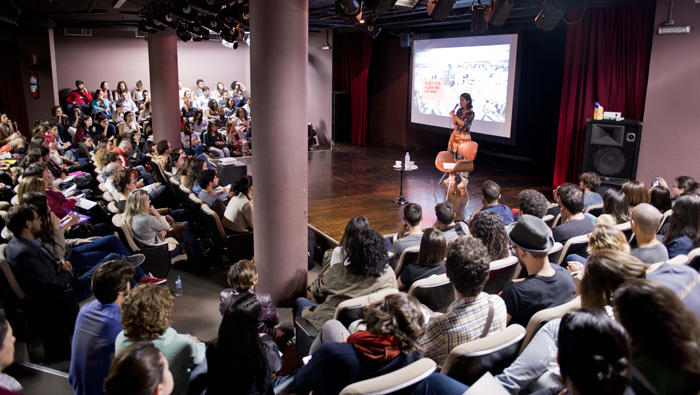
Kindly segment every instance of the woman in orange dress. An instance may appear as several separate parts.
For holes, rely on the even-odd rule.
[[[470,131],[471,125],[474,119],[475,115],[472,109],[472,100],[469,93],[462,93],[459,102],[460,107],[456,113],[453,109],[450,113],[452,123],[455,127],[450,137],[448,144],[448,150],[453,153],[455,157],[455,161],[462,159],[458,152],[459,145],[465,142],[471,141]],[[457,187],[464,189],[466,186],[467,178],[462,176],[462,181]],[[450,181],[446,179],[446,183]]]

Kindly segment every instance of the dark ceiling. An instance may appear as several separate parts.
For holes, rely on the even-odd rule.
[[[178,0],[0,0],[0,23],[7,23],[21,26],[41,26],[102,29],[134,29],[138,27],[139,18]],[[458,0],[445,20],[435,20],[428,16],[427,7],[429,1],[419,1],[414,9],[392,9],[385,13],[378,14],[368,9],[366,5],[362,9],[362,16],[365,21],[393,34],[408,33],[421,33],[439,30],[470,29],[472,14],[472,6],[488,5],[490,0]],[[365,25],[349,24],[342,18],[337,9],[335,0],[309,0],[309,29],[323,29],[328,28],[340,31],[362,30]],[[510,0],[513,6],[504,26],[534,26],[535,16],[542,10],[545,0]],[[597,7],[654,0],[547,0],[566,10]],[[244,0],[217,0],[223,3],[236,3]],[[564,21],[569,17],[565,14]],[[190,0],[189,4],[197,1]]]

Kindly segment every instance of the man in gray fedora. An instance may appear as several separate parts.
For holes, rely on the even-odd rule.
[[[507,226],[508,237],[515,247],[515,254],[521,264],[527,269],[528,277],[522,281],[510,283],[506,286],[501,295],[506,304],[509,323],[514,323],[526,326],[533,315],[540,310],[560,305],[572,300],[576,290],[576,286],[571,274],[564,268],[550,263],[547,254],[554,244],[554,240],[550,228],[539,218],[525,213],[517,222]]]

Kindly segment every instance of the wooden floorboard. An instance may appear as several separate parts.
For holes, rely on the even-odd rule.
[[[395,233],[402,221],[403,206],[397,206],[392,202],[399,196],[400,173],[391,168],[396,160],[403,160],[405,152],[398,148],[382,147],[364,147],[336,144],[332,151],[314,151],[309,153],[308,179],[309,183],[309,223],[337,241],[341,238],[348,220],[357,215],[363,215],[368,218],[372,228],[383,234]],[[502,203],[512,207],[517,207],[517,195],[522,189],[530,188],[538,190],[551,199],[551,173],[540,171],[526,164],[494,156],[483,155],[476,158],[475,171],[471,173],[467,194],[462,190],[451,189],[447,200],[454,204],[458,219],[467,218],[482,205],[480,199],[482,182],[489,179],[498,182],[502,189]],[[442,175],[433,165],[437,150],[411,151],[411,157],[419,169],[404,174],[403,197],[422,206],[424,215],[423,226],[428,227],[435,223],[434,205],[445,200],[446,187],[442,184],[433,195],[436,183]]]

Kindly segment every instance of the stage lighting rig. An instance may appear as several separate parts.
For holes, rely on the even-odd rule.
[[[556,5],[545,2],[543,8],[540,12],[536,17],[534,22],[537,27],[545,31],[549,31],[553,30],[563,17],[567,11]]]
[[[365,0],[365,6],[369,9],[373,11],[378,14],[382,14],[392,9],[397,0]]]
[[[187,1],[182,0],[176,2],[174,6],[170,15],[175,17],[183,21],[190,23],[195,23],[199,16],[199,12],[190,6]]]
[[[362,14],[362,2],[357,0],[336,0],[335,8],[337,13],[346,23],[351,24],[363,23]]]
[[[502,26],[505,22],[511,11],[514,6],[514,0],[493,0],[486,11],[485,20],[493,26],[498,27]]]
[[[219,14],[224,4],[224,0],[190,0],[189,3],[191,7],[205,14],[215,16]]]
[[[177,19],[169,14],[164,8],[157,8],[153,15],[153,19],[158,23],[163,26],[173,28],[177,28],[178,24],[177,23]]]
[[[245,28],[249,28],[249,21],[250,17],[249,12],[249,2],[237,2],[228,5],[221,13],[220,18],[222,18],[224,25],[230,28],[234,28],[236,25],[240,25]]]
[[[207,29],[214,32],[219,33],[221,32],[224,26],[223,22],[220,18],[212,16],[205,16],[200,21],[202,26]]]
[[[185,27],[181,25],[177,27],[176,32],[177,36],[184,42],[187,42],[191,40],[192,36],[186,31]]]
[[[473,6],[471,16],[471,33],[481,33],[485,32],[488,28],[488,23],[485,18],[486,10],[487,6]]]
[[[457,0],[431,0],[428,2],[427,9],[428,15],[435,20],[445,20],[450,13],[451,13],[456,1]]]

